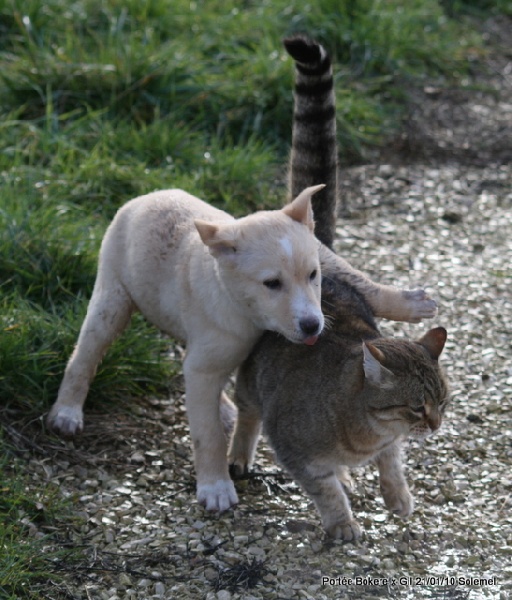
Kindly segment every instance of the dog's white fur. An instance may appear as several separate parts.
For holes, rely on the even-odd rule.
[[[102,245],[96,282],[77,345],[68,363],[57,400],[49,413],[49,426],[66,435],[73,435],[83,430],[83,405],[98,364],[107,348],[127,325],[136,309],[161,330],[185,341],[187,348],[184,366],[187,411],[194,448],[198,500],[209,510],[225,510],[237,502],[236,492],[228,473],[226,440],[220,423],[219,400],[227,378],[246,357],[264,329],[275,330],[294,342],[310,341],[322,331],[323,321],[320,305],[320,275],[319,246],[313,235],[314,226],[310,198],[322,185],[307,189],[283,210],[260,212],[237,220],[181,190],[160,191],[134,199],[120,209],[106,233]]]

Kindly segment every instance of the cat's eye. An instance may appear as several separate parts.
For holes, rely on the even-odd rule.
[[[410,410],[416,414],[423,417],[426,415],[426,409],[425,405],[422,406],[417,408],[413,408]]]
[[[279,290],[282,286],[281,280],[277,278],[273,279],[269,279],[264,281],[263,284],[268,288],[272,290]]]
[[[318,269],[315,269],[311,272],[310,277],[310,281],[314,281],[316,279],[318,271],[316,270]]]

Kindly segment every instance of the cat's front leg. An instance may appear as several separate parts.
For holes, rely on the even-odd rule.
[[[355,519],[352,519],[348,521],[343,521],[337,520],[332,523],[323,519],[323,525],[326,532],[330,537],[348,542],[352,541],[356,541],[360,539],[362,535],[361,527]]]
[[[343,486],[345,491],[348,493],[352,493],[354,490],[354,482],[351,476],[350,471],[348,467],[344,465],[339,465],[336,471],[337,477]]]
[[[321,516],[324,529],[331,538],[347,541],[356,541],[362,536],[362,530],[353,516],[347,496],[340,481],[337,476],[339,472],[337,468],[327,472],[319,471],[317,466],[309,465],[306,469],[298,473],[296,469],[293,474],[314,502]]]
[[[382,452],[376,457],[375,461],[378,467],[380,480],[380,488],[387,508],[396,515],[406,518],[412,514],[414,507],[414,501],[404,476],[401,455],[401,449],[399,444],[395,443]]]

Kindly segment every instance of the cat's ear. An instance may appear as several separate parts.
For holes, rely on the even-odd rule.
[[[432,359],[437,360],[444,348],[447,337],[447,331],[442,327],[438,327],[430,330],[417,341],[425,348]]]
[[[202,241],[208,248],[211,254],[216,257],[229,255],[233,256],[236,252],[236,244],[235,233],[232,227],[228,227],[198,219],[197,218],[194,222],[196,228]]]
[[[313,212],[311,204],[311,196],[318,191],[324,188],[326,184],[320,184],[320,185],[309,187],[305,189],[289,204],[282,209],[285,214],[294,220],[307,226],[312,233],[314,230],[314,223]]]
[[[384,354],[377,348],[371,344],[363,342],[363,365],[365,377],[369,384],[379,388],[388,390],[393,388],[395,384],[396,378],[394,374],[382,364],[385,358]]]

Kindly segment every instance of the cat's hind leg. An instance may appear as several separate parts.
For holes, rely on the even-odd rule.
[[[234,404],[223,390],[220,397],[219,410],[220,419],[226,440],[229,442],[232,436],[236,422],[238,411]]]
[[[261,415],[259,407],[256,403],[251,400],[251,395],[245,384],[242,368],[238,374],[234,398],[238,411],[237,418],[228,454],[228,460],[231,476],[236,479],[242,477],[247,474],[253,462],[261,430]]]

